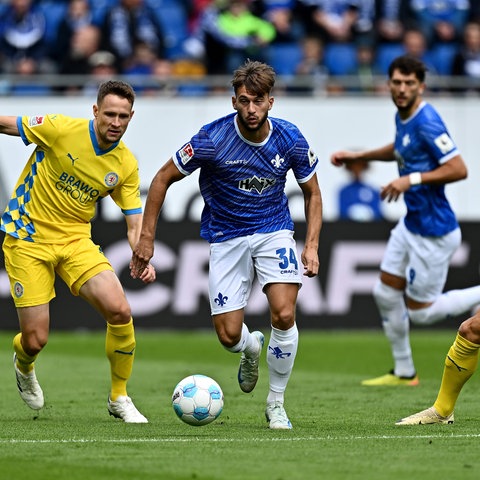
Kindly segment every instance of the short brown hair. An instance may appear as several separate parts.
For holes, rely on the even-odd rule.
[[[247,60],[242,66],[235,70],[231,84],[233,86],[235,95],[240,87],[245,86],[247,91],[257,95],[270,94],[275,84],[275,73],[272,67],[262,62]]]
[[[122,81],[114,80],[109,80],[102,83],[98,89],[97,100],[97,105],[101,105],[104,99],[107,95],[112,94],[128,100],[132,107],[134,103],[135,97],[135,93],[132,87],[127,83]]]
[[[420,60],[412,56],[408,55],[404,55],[394,59],[391,63],[389,67],[388,72],[389,78],[391,78],[395,70],[399,70],[403,75],[409,75],[413,73],[418,80],[423,83],[425,79],[427,68],[424,63]]]

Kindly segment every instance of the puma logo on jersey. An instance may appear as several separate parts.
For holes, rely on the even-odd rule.
[[[70,153],[67,153],[67,157],[71,160],[72,164],[73,167],[75,162],[78,158],[79,157],[74,158]]]

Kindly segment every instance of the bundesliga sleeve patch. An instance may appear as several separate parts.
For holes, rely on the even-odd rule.
[[[178,153],[181,161],[184,166],[186,164],[193,158],[194,154],[194,150],[191,144],[189,143],[188,143],[182,147],[179,151]]]
[[[447,153],[454,148],[454,144],[450,137],[445,133],[443,133],[434,140],[435,145],[438,147],[442,154],[446,154]]]
[[[317,161],[317,156],[313,150],[311,149],[309,149],[308,154],[308,156],[310,167],[314,167],[313,166]]]
[[[33,127],[38,126],[43,124],[45,116],[30,116],[28,120],[28,125],[29,127]]]

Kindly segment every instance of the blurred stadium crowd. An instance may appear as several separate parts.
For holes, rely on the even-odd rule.
[[[124,75],[140,94],[199,95],[223,89],[229,84],[223,79],[215,83],[214,78],[229,74],[247,58],[265,61],[272,65],[290,93],[382,92],[388,65],[393,57],[407,52],[422,59],[428,66],[436,91],[477,95],[480,91],[480,0],[171,0],[0,0],[0,95],[80,94],[94,92],[101,78]]]

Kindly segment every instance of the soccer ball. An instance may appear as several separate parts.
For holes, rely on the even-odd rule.
[[[200,426],[208,424],[214,421],[221,413],[223,409],[224,401],[223,393],[218,383],[206,375],[196,374],[187,377],[180,381],[175,388],[172,397],[172,405],[175,412],[180,419],[189,425]]]

